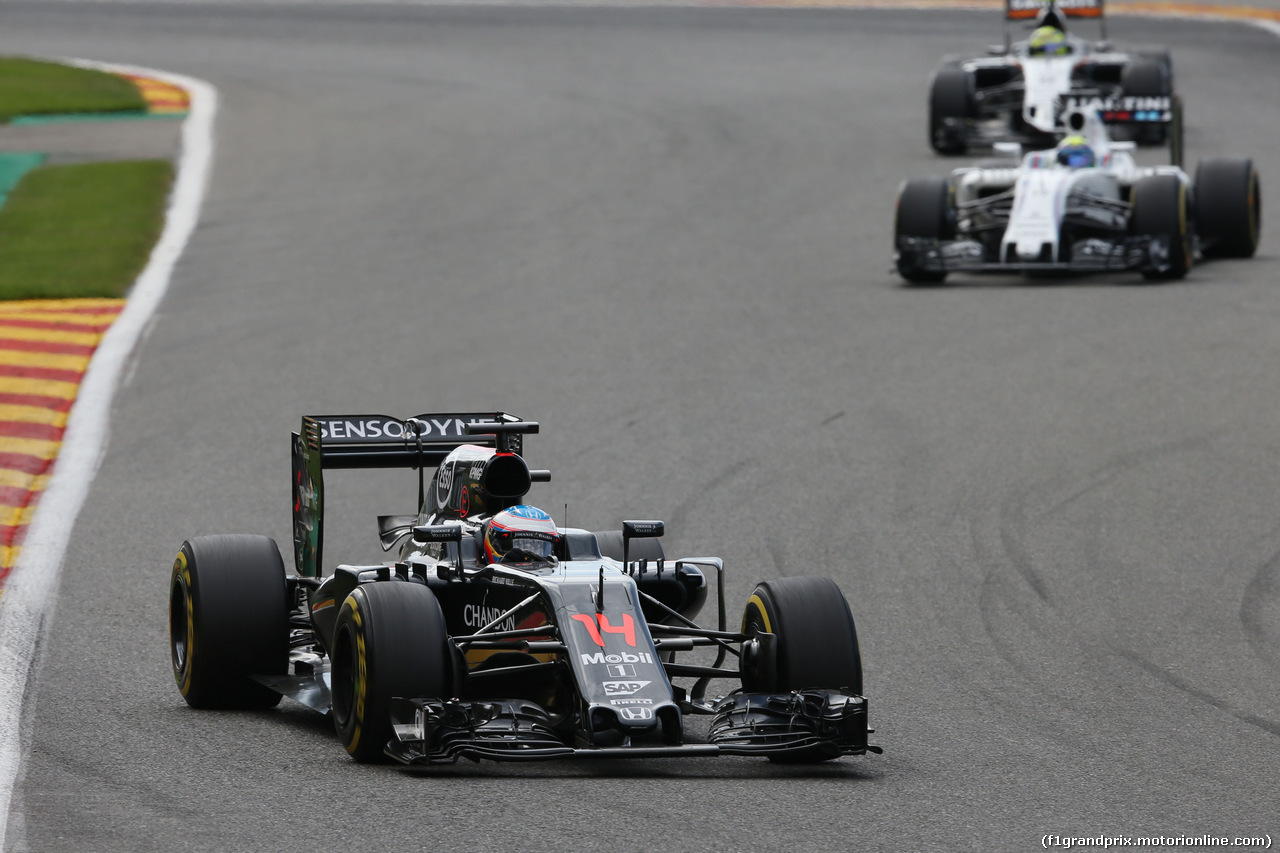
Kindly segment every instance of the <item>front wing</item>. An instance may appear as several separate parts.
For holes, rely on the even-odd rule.
[[[426,765],[456,762],[460,757],[473,760],[526,761],[571,758],[619,758],[690,757],[725,755],[785,758],[824,759],[883,751],[867,743],[867,699],[840,690],[806,690],[783,694],[732,693],[717,704],[706,743],[624,745],[609,747],[572,747],[562,740],[551,717],[537,704],[522,700],[471,701],[424,699],[398,699],[393,701],[392,713],[395,736],[386,746],[386,755],[406,765]]]
[[[1054,272],[1080,274],[1133,271],[1165,271],[1170,267],[1168,238],[1157,236],[1130,236],[1111,241],[1094,238],[1078,241],[1072,245],[1068,260],[1011,258],[1004,260],[992,258],[983,244],[973,240],[941,240],[929,238],[900,237],[898,243],[896,270],[904,274],[912,272],[943,273],[959,272],[996,273]]]

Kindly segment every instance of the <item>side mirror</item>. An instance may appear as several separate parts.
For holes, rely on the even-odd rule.
[[[423,525],[413,527],[412,532],[413,541],[418,544],[439,543],[460,543],[463,535],[463,526],[454,524],[448,525]]]
[[[632,520],[623,522],[622,526],[623,542],[623,565],[625,569],[628,564],[629,541],[633,538],[660,538],[664,533],[664,522],[659,520]]]

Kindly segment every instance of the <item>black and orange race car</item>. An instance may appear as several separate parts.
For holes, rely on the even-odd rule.
[[[723,561],[712,557],[666,560],[658,538],[665,530],[662,521],[623,521],[621,529],[594,533],[555,525],[547,514],[524,503],[533,483],[550,480],[549,471],[529,469],[523,454],[523,439],[539,426],[500,412],[425,414],[403,420],[379,415],[305,417],[292,442],[296,574],[287,574],[276,542],[258,535],[208,535],[183,542],[169,580],[172,669],[184,699],[195,708],[266,708],[287,697],[331,716],[343,746],[359,762],[393,759],[410,766],[469,759],[526,760],[555,758],[738,755],[793,761],[817,761],[881,750],[868,744],[868,716],[855,623],[845,597],[833,580],[794,576],[759,583],[748,598],[740,627],[726,626]],[[394,562],[326,566],[323,560],[324,470],[342,468],[417,468],[419,497],[416,515],[379,517],[382,548],[399,553]],[[710,578],[716,586],[716,627],[701,627],[693,620],[708,598]],[[709,716],[709,725],[694,738],[685,729],[688,715]],[[708,686],[728,680],[733,688],[709,699]]]

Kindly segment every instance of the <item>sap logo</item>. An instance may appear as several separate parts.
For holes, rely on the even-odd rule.
[[[602,683],[606,696],[629,696],[639,692],[652,681],[607,681]]]
[[[653,656],[646,652],[613,654],[607,654],[600,652],[592,654],[583,653],[580,657],[582,664],[586,665],[601,664],[644,663],[653,664]]]
[[[653,709],[646,707],[622,707],[618,709],[618,714],[621,719],[629,721],[641,721],[653,719]]]
[[[624,613],[620,624],[616,626],[610,623],[608,616],[602,612],[593,614],[575,614],[571,617],[582,624],[586,629],[595,643],[602,648],[606,645],[601,633],[612,634],[622,634],[628,645],[632,647],[636,647],[635,630],[635,623],[630,614]]]

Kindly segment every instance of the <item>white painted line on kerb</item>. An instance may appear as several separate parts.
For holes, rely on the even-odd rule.
[[[213,149],[213,123],[217,101],[216,89],[205,81],[152,69],[79,60],[63,60],[71,64],[107,71],[153,77],[185,88],[190,96],[189,112],[183,124],[180,159],[162,233],[144,270],[135,282],[123,310],[102,339],[89,365],[70,415],[53,472],[38,505],[18,559],[7,580],[0,601],[0,850],[5,849],[5,837],[13,791],[22,762],[21,720],[27,688],[33,684],[35,664],[47,624],[53,612],[60,568],[71,531],[108,444],[110,405],[128,361],[168,287],[172,271],[195,228],[211,170]]]

